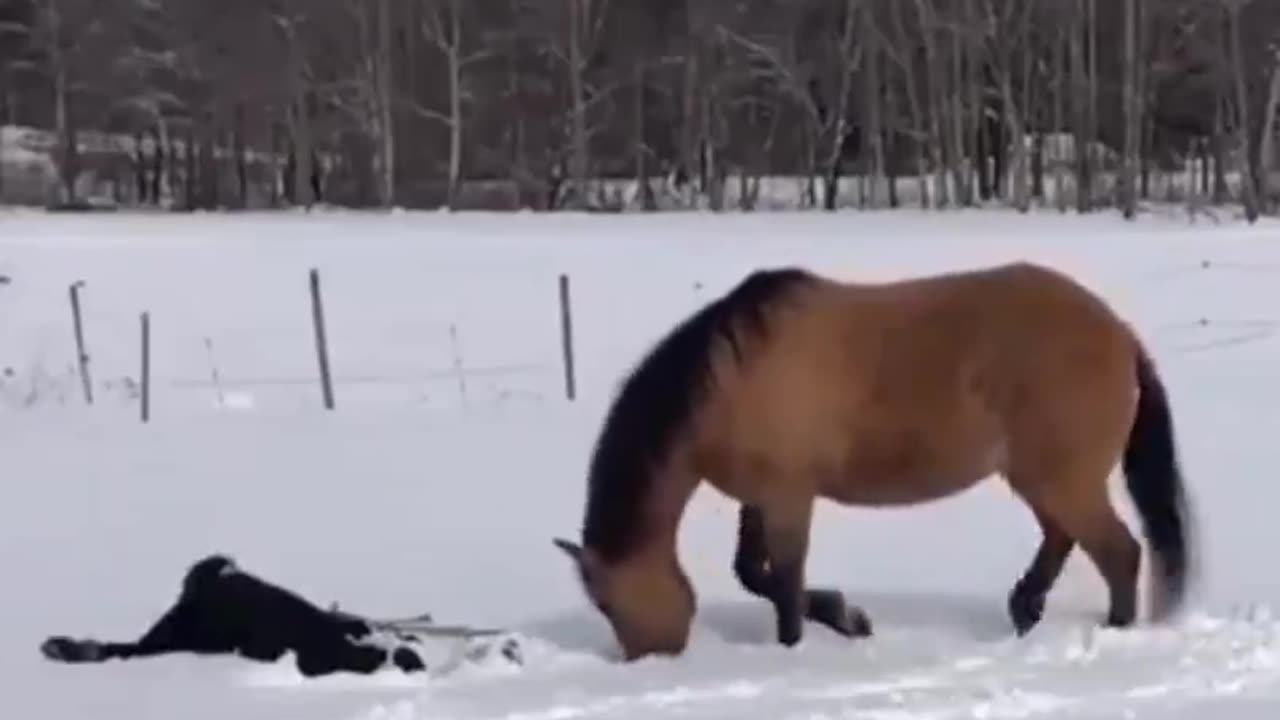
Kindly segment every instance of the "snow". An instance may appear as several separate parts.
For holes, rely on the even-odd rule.
[[[1127,223],[1117,217],[975,211],[935,213],[573,215],[401,213],[53,216],[22,211],[0,214],[0,357],[0,557],[5,589],[0,625],[1,716],[8,718],[401,720],[635,718],[1194,718],[1210,713],[1243,720],[1273,716],[1280,701],[1280,582],[1273,429],[1280,420],[1280,249],[1277,223],[1189,222],[1174,214]],[[668,326],[755,267],[790,263],[868,281],[1028,258],[1069,270],[1110,299],[1150,343],[1169,385],[1199,528],[1202,575],[1190,612],[1172,627],[1100,631],[1106,596],[1094,568],[1077,552],[1055,590],[1044,623],[1027,638],[1014,639],[1003,611],[1005,594],[1033,555],[1039,537],[1029,513],[996,481],[948,501],[902,510],[819,509],[809,566],[813,582],[838,585],[869,610],[877,637],[852,643],[811,624],[799,649],[774,645],[771,610],[736,587],[730,568],[736,507],[706,488],[694,499],[681,536],[681,555],[699,593],[700,613],[686,655],[619,664],[608,628],[586,602],[553,535],[577,535],[587,454],[617,379]],[[124,640],[137,634],[171,601],[188,564],[215,550],[321,603],[382,616],[431,611],[439,621],[508,625],[523,641],[525,664],[475,663],[434,678],[388,674],[303,681],[290,665],[183,656],[95,666],[62,666],[41,659],[36,647],[50,633]],[[323,411],[307,290],[310,268],[321,273],[337,410]],[[560,272],[571,278],[578,398],[565,400],[557,297]],[[80,279],[95,403],[86,407],[77,377],[67,286]],[[152,422],[138,419],[139,313],[152,315]]]

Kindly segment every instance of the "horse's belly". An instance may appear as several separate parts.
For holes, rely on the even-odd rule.
[[[945,498],[970,488],[995,472],[956,472],[939,471],[932,474],[885,476],[862,475],[833,478],[822,487],[822,495],[841,504],[872,506],[905,506]]]
[[[1001,443],[993,440],[971,438],[969,442],[944,447],[929,442],[919,443],[865,445],[855,450],[839,468],[827,474],[822,485],[822,494],[838,502],[861,505],[906,505],[943,498],[967,490],[988,477],[1003,470],[1004,456]]]

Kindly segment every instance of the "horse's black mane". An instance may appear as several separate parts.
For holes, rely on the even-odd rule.
[[[703,401],[712,380],[712,360],[717,338],[727,340],[741,361],[739,340],[762,336],[766,332],[765,309],[797,288],[811,283],[816,276],[799,268],[755,270],[726,295],[712,302],[679,324],[648,353],[621,385],[596,444],[590,465],[583,542],[608,562],[623,558],[638,538],[642,505],[654,480],[654,465],[665,458],[676,438]],[[748,337],[734,335],[748,332]]]

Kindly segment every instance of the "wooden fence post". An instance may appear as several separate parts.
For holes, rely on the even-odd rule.
[[[573,401],[576,396],[576,385],[574,357],[572,318],[569,279],[567,274],[562,273],[559,277],[559,295],[565,390],[567,399]]]
[[[331,379],[323,305],[320,288],[319,270],[313,267],[310,271],[310,289],[316,349],[321,381],[324,406],[329,410],[333,410],[335,406],[334,395]]]
[[[89,406],[93,404],[92,383],[89,368],[89,359],[85,345],[81,307],[79,292],[84,285],[84,281],[78,280],[70,285],[69,292],[72,310],[78,369],[86,402]]]
[[[150,324],[148,312],[142,312],[140,318],[141,342],[141,358],[140,381],[141,388],[140,407],[141,422],[145,423],[149,422],[150,398],[151,394],[150,351]]]

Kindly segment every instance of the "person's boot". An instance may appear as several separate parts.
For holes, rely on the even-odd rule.
[[[78,663],[101,662],[107,659],[102,643],[94,640],[76,640],[63,636],[55,636],[47,639],[40,647],[42,654],[50,660],[67,663]]]

